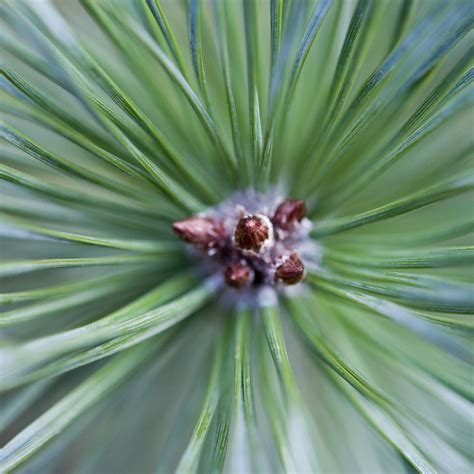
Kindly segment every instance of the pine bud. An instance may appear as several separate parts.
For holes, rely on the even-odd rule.
[[[224,276],[226,283],[230,286],[241,289],[247,286],[252,282],[253,278],[253,272],[245,261],[241,261],[232,263],[228,265],[225,271]]]
[[[216,247],[225,240],[226,236],[224,227],[221,221],[216,220],[209,217],[193,216],[173,223],[172,228],[181,238],[199,248],[203,248],[204,249]]]
[[[303,279],[304,273],[304,266],[303,262],[299,259],[296,253],[293,253],[276,269],[274,278],[276,282],[281,282],[287,285],[292,285],[297,283]]]
[[[306,206],[303,200],[287,199],[278,206],[272,219],[273,224],[277,227],[283,230],[287,231],[292,229],[296,223],[301,221],[306,215]]]
[[[241,218],[238,222],[235,229],[234,234],[235,243],[239,249],[244,250],[258,252],[269,239],[271,230],[270,229],[271,223],[265,216],[253,215],[252,215]]]

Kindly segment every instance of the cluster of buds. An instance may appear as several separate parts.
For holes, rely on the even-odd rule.
[[[241,208],[239,216],[232,220],[206,215],[194,215],[173,224],[173,229],[182,239],[218,262],[222,268],[225,281],[229,286],[240,289],[264,283],[273,284],[293,285],[301,281],[304,275],[304,264],[292,247],[299,228],[306,214],[306,207],[303,200],[287,199],[280,203],[271,216],[264,213],[248,213]]]

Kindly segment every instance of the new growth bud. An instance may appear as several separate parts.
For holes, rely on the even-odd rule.
[[[183,220],[175,222],[172,226],[174,231],[184,240],[192,244],[197,247],[205,249],[217,247],[226,237],[225,229],[222,222],[208,217],[192,216]]]
[[[287,285],[292,285],[297,283],[303,279],[304,273],[304,266],[303,262],[299,259],[296,253],[293,253],[276,269],[274,278],[276,282],[281,282]]]
[[[250,215],[240,219],[235,227],[234,236],[235,243],[239,249],[248,251],[259,252],[259,251],[270,237],[270,223],[268,219],[263,216],[255,215]]]
[[[305,271],[304,265],[299,256],[308,249],[308,243],[303,240],[308,238],[310,223],[299,225],[306,215],[305,201],[289,198],[279,203],[274,212],[267,211],[275,208],[276,202],[267,202],[265,196],[256,194],[252,190],[249,194],[239,193],[239,202],[224,203],[204,214],[194,215],[173,223],[172,228],[179,237],[194,247],[193,257],[203,264],[203,270],[217,272],[227,285],[241,290],[241,295],[245,292],[252,297],[255,296],[254,289],[274,285],[294,285],[303,279]]]
[[[245,261],[241,259],[241,261],[232,263],[228,265],[226,269],[224,274],[225,282],[230,286],[240,289],[250,285],[253,279],[253,272]]]
[[[273,224],[277,227],[283,230],[288,231],[294,227],[296,223],[301,221],[306,215],[306,206],[303,200],[287,199],[278,206],[272,219]]]

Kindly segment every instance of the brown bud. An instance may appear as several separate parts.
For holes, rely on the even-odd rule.
[[[274,278],[276,282],[281,282],[287,285],[295,284],[302,280],[304,273],[304,265],[302,261],[298,258],[297,254],[294,253],[284,261],[281,265],[277,267]]]
[[[301,221],[306,215],[306,206],[303,200],[290,199],[284,201],[278,206],[272,219],[274,225],[279,228],[287,231],[292,229],[296,223]]]
[[[255,252],[259,251],[270,236],[270,228],[269,226],[270,222],[266,218],[255,215],[252,215],[241,218],[237,224],[234,233],[235,244],[242,250],[250,250]]]
[[[226,283],[229,285],[240,289],[250,284],[253,278],[253,272],[245,261],[241,261],[232,263],[228,265],[225,271],[224,275]]]
[[[212,248],[217,246],[224,241],[226,236],[224,227],[222,222],[208,217],[192,216],[190,217],[173,223],[172,226],[174,231],[184,240],[200,248]]]

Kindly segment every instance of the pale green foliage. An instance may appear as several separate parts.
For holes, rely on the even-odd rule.
[[[472,38],[473,10],[470,0],[1,0],[0,138],[0,245],[3,259],[0,271],[0,472],[314,472],[472,472],[473,420],[472,362],[474,229]],[[307,202],[316,252],[302,284],[283,294],[262,294],[255,305],[242,305],[210,275],[205,275],[171,231],[170,222],[219,203],[236,190],[251,188],[264,191],[273,187]]]

